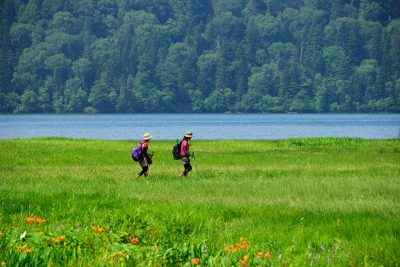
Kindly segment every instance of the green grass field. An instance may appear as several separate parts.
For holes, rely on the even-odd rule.
[[[196,152],[196,160],[192,161],[193,169],[187,178],[179,178],[178,174],[183,168],[180,162],[172,159],[171,151],[175,141],[150,141],[150,150],[156,152],[149,178],[135,178],[141,167],[131,159],[130,152],[137,142],[46,138],[48,139],[0,140],[0,262],[9,266],[195,266],[400,266],[400,139],[388,140],[372,140],[339,138],[293,139],[277,141],[192,141],[191,150]]]

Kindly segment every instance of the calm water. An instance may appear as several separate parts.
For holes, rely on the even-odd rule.
[[[124,140],[140,139],[145,132],[149,132],[153,135],[153,139],[174,139],[181,138],[186,130],[193,130],[195,139],[285,139],[295,137],[339,137],[343,136],[382,139],[400,137],[400,114],[254,114],[123,114],[91,115],[38,115],[0,115],[0,139],[24,138],[54,136],[61,137]]]

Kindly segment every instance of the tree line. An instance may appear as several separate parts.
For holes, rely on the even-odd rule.
[[[0,113],[13,113],[117,112],[126,113],[153,112],[400,112],[400,2],[396,0],[205,0],[25,0],[2,0],[0,9]]]

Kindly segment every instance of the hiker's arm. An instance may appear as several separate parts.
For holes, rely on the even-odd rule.
[[[183,149],[185,156],[188,157],[192,156],[192,154],[187,150],[187,146],[184,146]]]

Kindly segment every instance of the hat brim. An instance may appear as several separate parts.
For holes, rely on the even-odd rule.
[[[149,140],[153,137],[151,136],[149,137],[143,138],[143,140]]]

